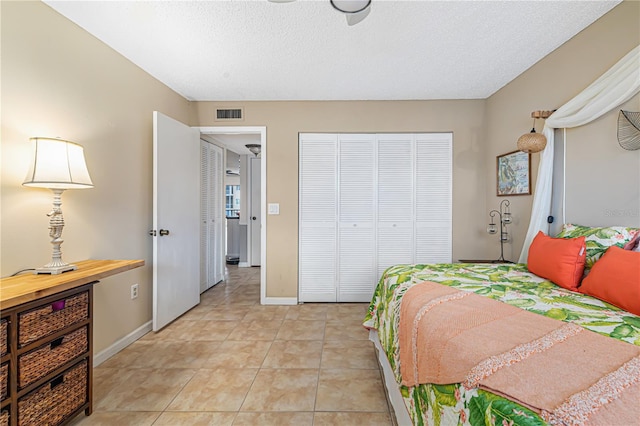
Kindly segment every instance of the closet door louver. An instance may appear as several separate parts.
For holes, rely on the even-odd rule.
[[[413,134],[380,134],[378,138],[377,173],[378,179],[377,204],[377,277],[379,278],[386,268],[395,264],[412,262],[414,253],[414,171]]]
[[[376,236],[375,229],[375,190],[376,140],[375,135],[357,135],[346,134],[339,135],[338,184],[339,203],[338,208],[339,225],[338,248],[338,302],[353,302],[371,299],[373,292],[372,282],[376,281],[375,272]]]
[[[452,136],[449,132],[442,134],[424,134],[416,135],[415,146],[416,151],[415,160],[416,178],[415,189],[416,207],[415,230],[415,263],[450,263],[452,259]]]
[[[299,287],[299,302],[335,302],[337,298],[336,279],[337,255],[337,165],[336,161],[337,149],[337,135],[321,134],[305,134],[300,136],[299,147]]]

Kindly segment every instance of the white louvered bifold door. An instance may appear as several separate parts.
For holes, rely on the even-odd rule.
[[[224,245],[223,199],[223,149],[206,141],[201,141],[201,224],[200,253],[201,293],[222,280],[224,276]]]
[[[384,270],[390,266],[402,263],[412,263],[414,258],[414,185],[413,134],[378,134],[377,174],[378,180],[377,203],[378,218],[377,223],[377,277],[379,278]]]
[[[301,134],[299,144],[299,302],[369,302],[378,280],[387,267],[399,264],[452,262],[452,133],[433,134]]]
[[[336,276],[337,257],[337,134],[300,134],[299,139],[299,291],[298,298],[300,302],[337,302]]]
[[[451,263],[452,257],[452,133],[434,133],[415,135],[415,161],[416,177],[415,188],[416,210],[415,230],[416,252],[415,263]]]
[[[210,209],[209,213],[211,228],[210,227],[211,256],[209,260],[210,264],[210,273],[209,288],[224,279],[224,231],[223,202],[224,196],[223,149],[210,143],[211,176],[210,201]]]
[[[207,264],[207,289],[213,286],[215,275],[215,228],[213,208],[214,208],[216,195],[215,190],[216,185],[215,166],[215,154],[210,143],[208,143],[207,151],[209,167],[208,189],[208,196],[207,217],[208,223],[207,236],[208,256],[206,260]]]
[[[209,192],[210,168],[208,143],[201,140],[200,153],[201,170],[200,189],[200,249],[200,293],[204,292],[208,287],[208,264],[207,260],[209,257],[208,245],[209,225],[209,219],[208,215],[209,209]]]
[[[375,260],[376,256],[375,197],[376,135],[372,134],[359,135],[355,134],[340,134],[338,138],[338,192],[339,196],[338,213],[338,264],[337,301],[342,302],[370,302],[376,285]]]

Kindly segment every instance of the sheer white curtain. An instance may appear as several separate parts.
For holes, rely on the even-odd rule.
[[[549,227],[546,219],[550,213],[552,192],[554,128],[569,128],[581,126],[594,120],[625,102],[640,91],[640,45],[626,55],[604,74],[579,94],[557,110],[546,121],[543,132],[547,138],[547,146],[541,154],[529,227],[519,260],[520,263],[526,263],[530,244],[540,229],[547,234]]]

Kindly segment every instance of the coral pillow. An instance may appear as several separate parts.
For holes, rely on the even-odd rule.
[[[585,237],[583,236],[576,238],[552,238],[539,231],[531,244],[529,249],[527,267],[529,271],[539,276],[550,280],[556,284],[569,290],[576,291],[582,277],[584,269],[586,256],[586,250]]]
[[[619,307],[629,312],[640,315],[640,252],[630,251],[612,245],[594,265],[589,275],[583,280],[580,292],[593,296]]]

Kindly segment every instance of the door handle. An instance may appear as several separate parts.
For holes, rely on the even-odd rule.
[[[156,230],[150,230],[149,233],[150,236],[156,236]]]
[[[253,215],[252,220],[256,220],[257,219],[255,215],[254,217]]]
[[[165,236],[170,234],[169,230],[161,229],[160,228],[159,235],[161,236]]]

